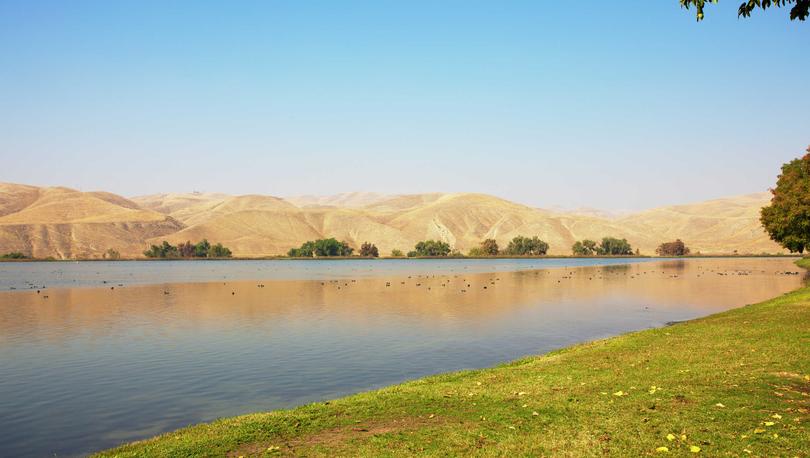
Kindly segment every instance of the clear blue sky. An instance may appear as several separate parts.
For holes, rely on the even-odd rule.
[[[772,185],[782,163],[801,154],[810,142],[810,23],[790,22],[786,10],[774,9],[739,21],[735,15],[739,0],[723,0],[707,9],[706,21],[695,23],[694,12],[680,9],[677,0],[607,2],[495,1],[290,1],[286,2],[64,1],[0,1],[0,181],[106,190],[129,196],[158,192],[194,190],[281,195],[322,194],[359,190],[398,193],[470,191],[489,193],[531,205],[633,209],[760,191]]]

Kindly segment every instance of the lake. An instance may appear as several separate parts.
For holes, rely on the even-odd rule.
[[[800,287],[806,275],[788,258],[710,258],[675,260],[613,259],[260,261],[0,263],[0,456],[76,456],[218,417],[289,407],[350,394],[440,372],[483,367],[585,341],[686,320],[764,300]]]

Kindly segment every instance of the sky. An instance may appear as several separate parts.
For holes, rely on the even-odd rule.
[[[197,191],[286,196],[361,191],[387,193],[484,192],[533,206],[630,210],[764,191],[773,186],[781,164],[803,154],[810,142],[810,22],[789,21],[787,10],[757,11],[751,19],[737,19],[735,0],[708,6],[701,24],[675,0],[583,1],[253,1],[1,1],[0,6],[0,181],[108,191],[128,196],[156,193]]]

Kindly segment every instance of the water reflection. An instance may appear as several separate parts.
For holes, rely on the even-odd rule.
[[[420,274],[296,281],[236,281],[74,289],[50,289],[45,292],[0,293],[0,443],[0,456],[83,453],[216,417],[291,406],[380,386],[428,374],[471,367],[481,367],[578,342],[695,317],[766,299],[800,286],[802,277],[783,273],[798,270],[788,259],[696,259],[617,265],[491,273],[425,272]]]

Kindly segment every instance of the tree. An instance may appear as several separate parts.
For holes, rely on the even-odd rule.
[[[327,239],[320,239],[313,241],[308,241],[302,244],[300,248],[293,248],[288,251],[288,256],[293,257],[311,257],[316,256],[321,257],[350,256],[354,250],[345,242],[340,242],[333,238]]]
[[[364,257],[378,257],[379,253],[378,248],[373,244],[367,243],[369,242],[364,242],[361,246],[359,254]]]
[[[771,190],[772,196],[771,204],[761,210],[761,222],[772,239],[791,252],[803,253],[805,249],[810,248],[810,146],[806,155],[783,165],[775,188]]]
[[[480,249],[484,256],[497,256],[499,253],[499,248],[496,240],[492,239],[486,239],[480,243]]]
[[[416,244],[413,251],[408,253],[408,257],[423,256],[429,257],[446,256],[451,252],[450,245],[445,242],[433,240],[427,240],[425,241],[421,241]]]
[[[193,246],[193,257],[208,257],[211,246],[207,239],[204,239]]]
[[[221,243],[217,243],[217,244],[211,247],[208,254],[208,257],[221,258],[233,256],[231,250],[225,247]]]
[[[530,238],[522,236],[515,236],[509,243],[507,247],[504,251],[505,254],[519,256],[534,256],[545,255],[549,248],[549,244],[541,240],[536,236]]]
[[[677,241],[663,243],[656,249],[656,253],[660,256],[682,256],[689,255],[690,251],[680,239],[675,240]]]
[[[597,246],[596,242],[591,240],[586,239],[584,240],[575,242],[572,247],[572,251],[574,255],[581,256],[591,256],[597,253]]]
[[[149,249],[143,252],[146,257],[155,258],[179,258],[202,257],[232,257],[232,251],[225,247],[220,243],[212,247],[206,239],[192,245],[190,240],[175,247],[164,240],[161,245],[151,245]],[[104,257],[111,257],[113,252],[118,253],[113,250],[108,250]]]
[[[402,251],[398,249],[393,249],[391,252],[391,257],[403,257],[404,255]]]
[[[619,239],[611,237],[605,237],[597,249],[597,254],[602,255],[610,255],[614,256],[623,255],[632,255],[633,253],[631,246],[626,239]]]
[[[810,13],[810,0],[749,0],[742,3],[738,9],[738,17],[750,17],[752,12],[757,8],[765,10],[773,6],[780,7],[794,4],[790,11],[790,20],[798,19],[804,21]],[[681,7],[688,9],[693,5],[696,10],[696,17],[699,22],[704,19],[704,8],[707,3],[717,3],[717,0],[680,0]]]

